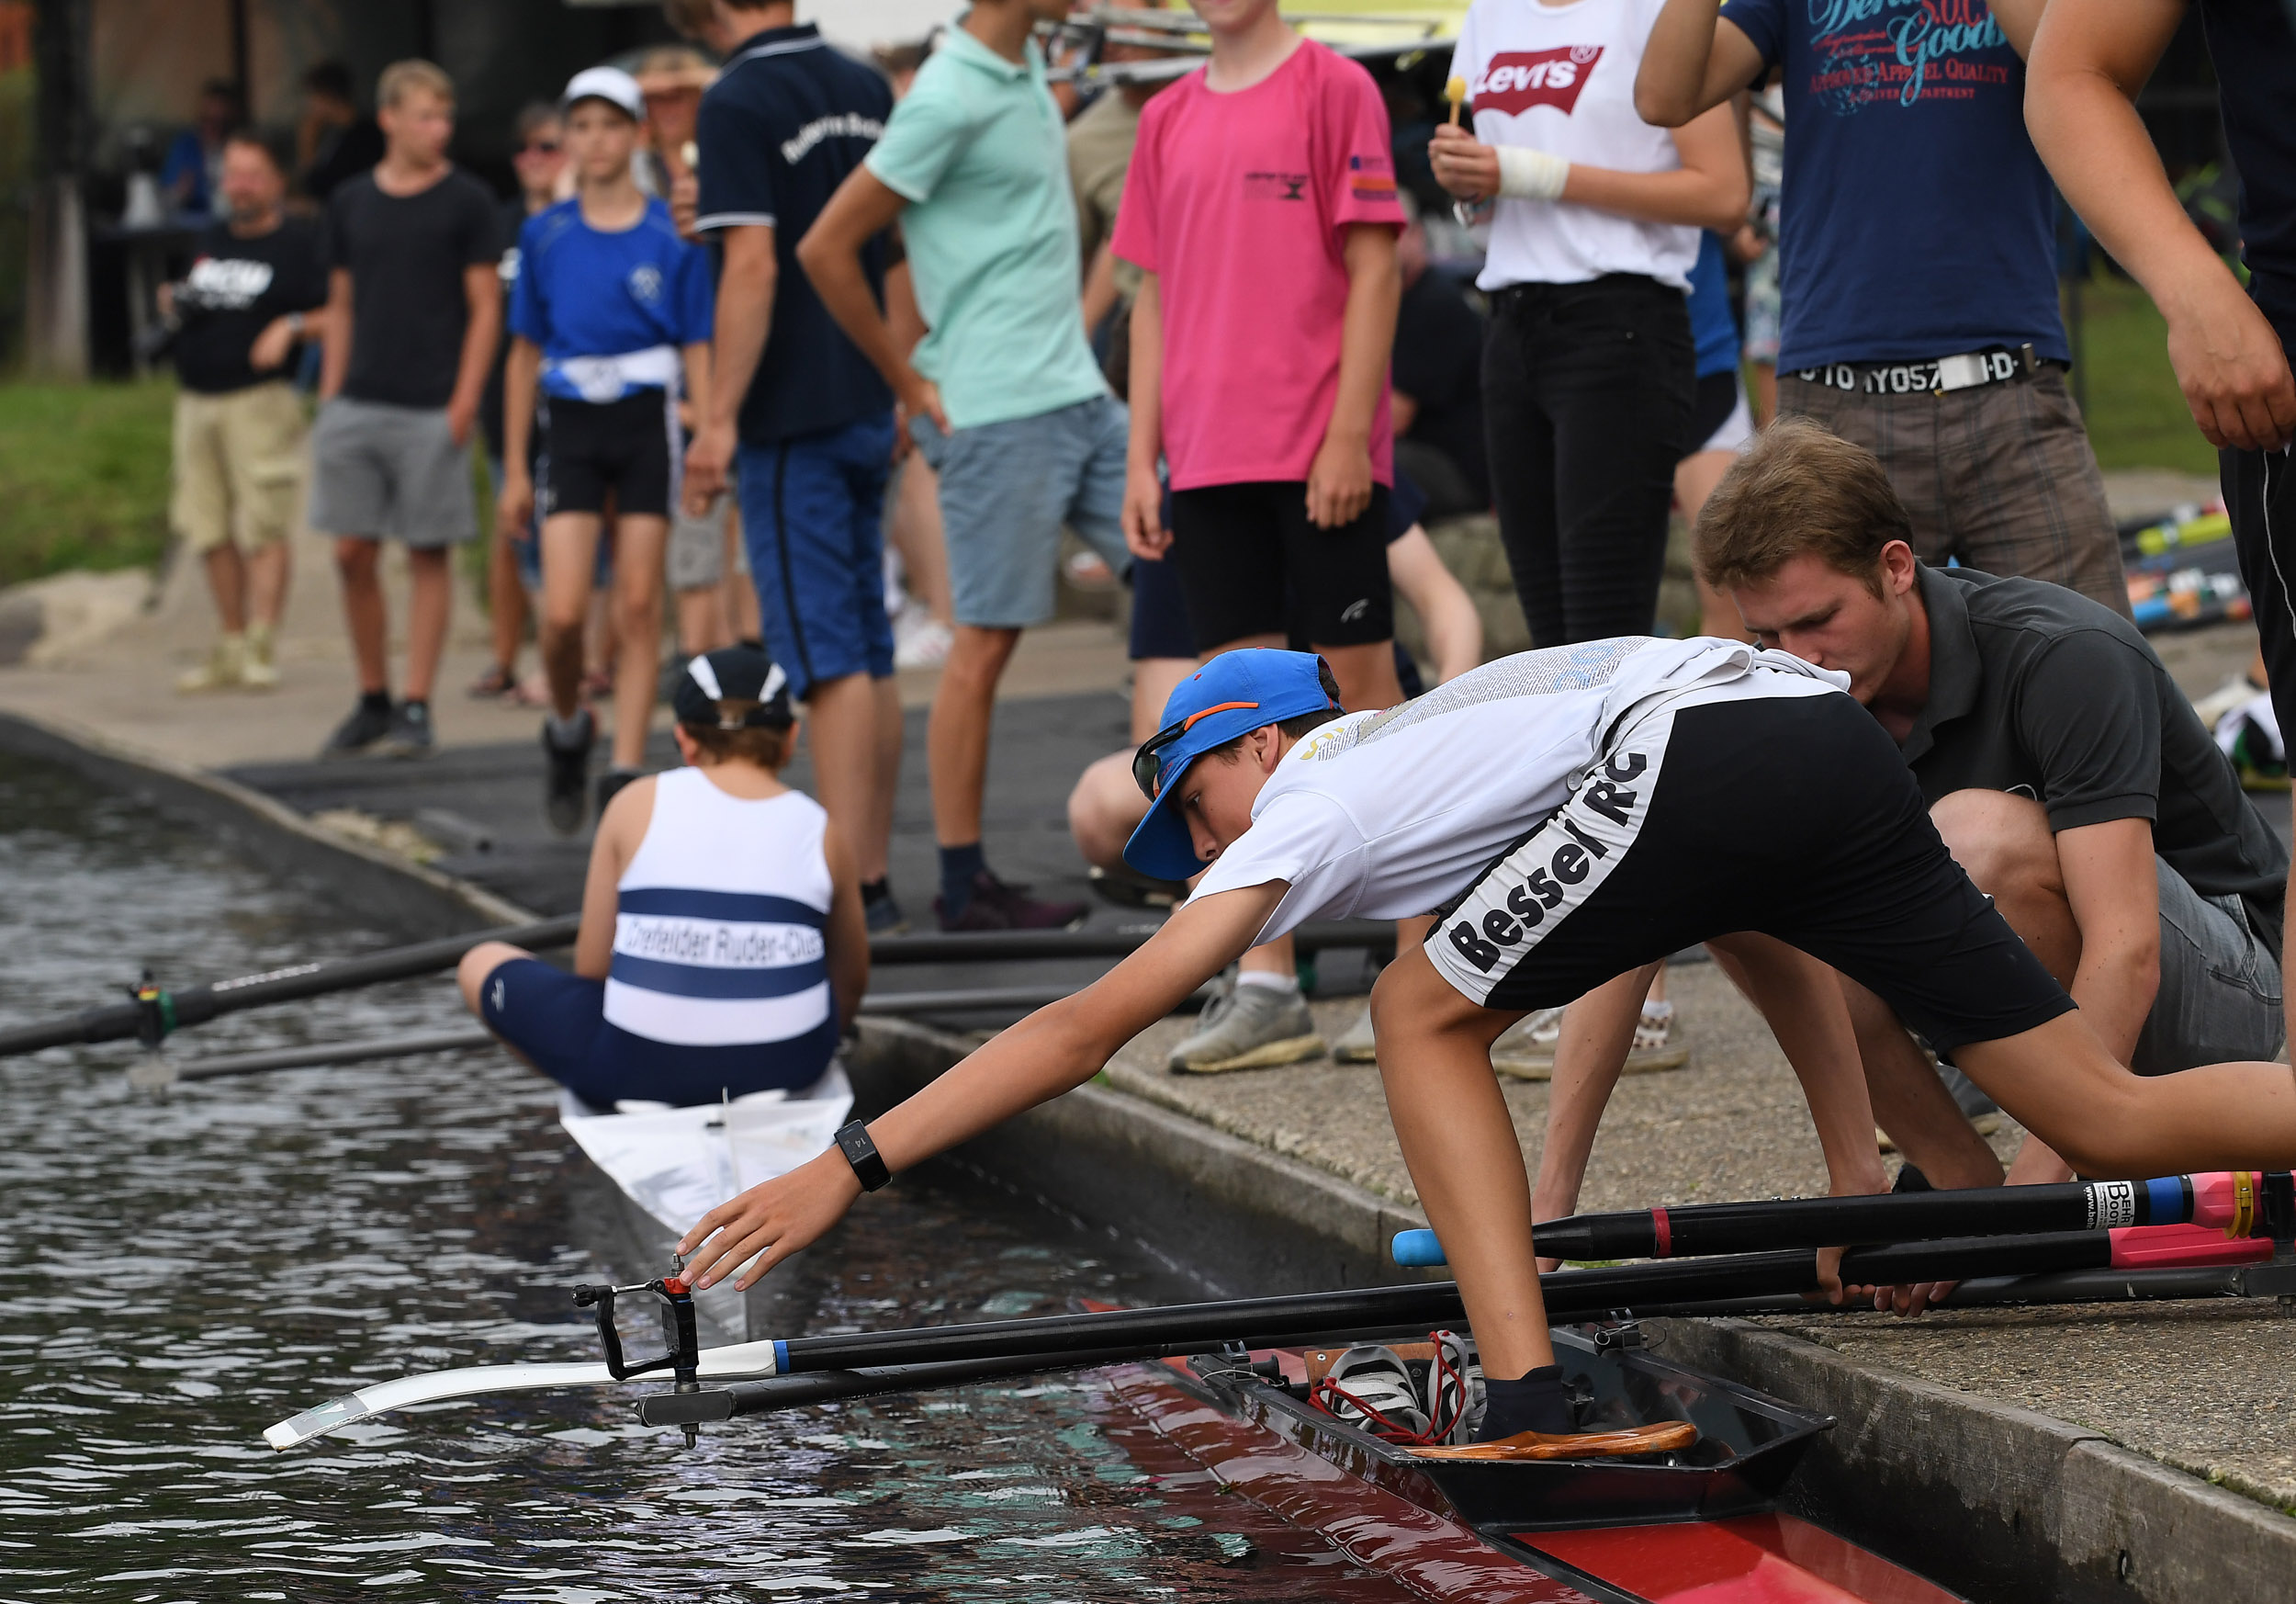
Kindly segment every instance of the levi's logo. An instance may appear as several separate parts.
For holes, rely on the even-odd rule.
[[[1244,174],[1244,194],[1246,200],[1305,201],[1304,189],[1311,175],[1307,173],[1287,173],[1268,171],[1252,171]]]
[[[1553,106],[1568,117],[1604,47],[1597,45],[1578,45],[1535,51],[1502,53],[1494,57],[1470,87],[1473,108],[1517,115],[1537,105]]]

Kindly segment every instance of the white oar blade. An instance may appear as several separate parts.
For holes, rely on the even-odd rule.
[[[265,1440],[277,1451],[288,1449],[374,1416],[414,1406],[516,1391],[603,1384],[613,1379],[603,1363],[526,1363],[461,1368],[400,1378],[366,1387],[265,1429]],[[787,1361],[786,1344],[774,1339],[703,1350],[698,1373],[708,1378],[767,1377],[784,1372]],[[665,1373],[654,1372],[642,1380],[668,1379]]]

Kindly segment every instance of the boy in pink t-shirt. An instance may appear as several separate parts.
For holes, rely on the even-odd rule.
[[[1131,319],[1130,456],[1125,515],[1128,541],[1136,556],[1176,559],[1199,652],[1302,639],[1328,660],[1350,708],[1388,706],[1402,698],[1393,668],[1384,508],[1393,456],[1387,379],[1400,286],[1394,243],[1401,225],[1386,109],[1362,67],[1297,34],[1278,17],[1274,0],[1201,8],[1214,40],[1209,69],[1185,77],[1144,108],[1112,247],[1146,274]],[[1160,518],[1159,457],[1169,466],[1171,529]]]

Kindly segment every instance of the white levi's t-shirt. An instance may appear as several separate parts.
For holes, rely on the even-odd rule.
[[[1534,147],[1579,164],[1641,174],[1677,170],[1682,164],[1671,132],[1642,121],[1632,101],[1641,55],[1663,0],[1580,0],[1553,7],[1532,0],[1474,0],[1455,49],[1453,71],[1468,82],[1474,133],[1484,144]],[[1638,274],[1685,291],[1699,247],[1696,227],[1644,221],[1580,205],[1503,198],[1496,203],[1487,259],[1477,282],[1488,291],[1523,283],[1582,283],[1613,273]]]
[[[1675,641],[1627,637],[1522,653],[1494,661],[1391,710],[1346,716],[1309,733],[1277,765],[1254,804],[1252,825],[1204,872],[1190,900],[1281,880],[1289,887],[1256,939],[1270,942],[1312,919],[1397,919],[1429,914],[1463,890],[1511,844],[1559,806],[1595,755],[1598,734],[1608,723],[1623,729],[1655,704],[1840,692],[1847,680],[1776,653],[1709,638]]]

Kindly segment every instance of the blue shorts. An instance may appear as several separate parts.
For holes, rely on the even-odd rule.
[[[490,973],[480,989],[481,1017],[488,1027],[536,1067],[595,1109],[611,1110],[619,1100],[644,1100],[689,1106],[772,1089],[795,1090],[811,1085],[826,1072],[838,1040],[835,1014],[805,1036],[769,1044],[701,1046],[660,1043],[633,1034],[602,1020],[604,981],[578,977],[530,957],[506,960]]]
[[[1120,525],[1130,424],[1124,405],[1106,395],[1032,416],[962,428],[944,436],[927,417],[911,420],[911,436],[936,473],[956,622],[983,628],[1022,628],[1053,617],[1060,537],[1064,525],[1071,527],[1120,576],[1131,563]]]
[[[744,537],[760,601],[764,644],[789,678],[793,695],[804,700],[816,684],[859,673],[884,679],[894,672],[894,639],[884,604],[882,520],[895,437],[893,414],[886,412],[834,429],[760,446],[743,443],[737,457]]]

